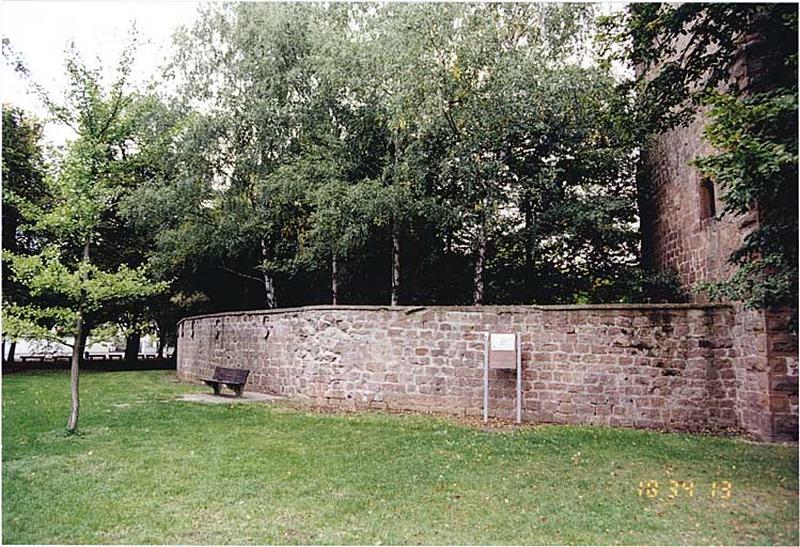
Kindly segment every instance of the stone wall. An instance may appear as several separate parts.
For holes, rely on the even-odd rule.
[[[713,149],[702,139],[702,130],[708,120],[702,113],[687,127],[680,127],[660,135],[651,141],[643,157],[643,168],[647,175],[640,184],[643,251],[646,261],[658,270],[675,273],[682,285],[688,289],[701,282],[723,280],[736,270],[728,261],[731,254],[741,246],[745,237],[757,226],[757,216],[754,212],[743,216],[721,215],[724,207],[721,197],[724,190],[716,186],[716,216],[704,216],[705,201],[702,176],[689,162],[699,156],[712,153]],[[695,294],[694,297],[702,300],[703,294]]]
[[[783,359],[789,377],[797,365],[796,358],[766,353],[766,330],[755,312],[739,313],[728,305],[649,305],[432,307],[319,307],[235,313],[188,318],[179,324],[178,373],[182,379],[193,380],[211,376],[216,365],[251,369],[247,390],[276,394],[322,407],[397,409],[481,415],[483,397],[483,357],[486,332],[515,332],[521,334],[523,378],[523,421],[531,422],[614,425],[681,430],[718,430],[739,427],[760,438],[781,437],[774,425],[797,420],[796,391],[793,405],[779,394],[778,366],[768,360]],[[490,378],[490,415],[508,418],[513,416],[515,387],[514,371],[492,371]]]
[[[710,120],[705,109],[701,108],[691,122],[654,136],[643,150],[639,182],[639,204],[644,262],[661,271],[674,272],[685,288],[690,289],[698,282],[719,281],[728,277],[734,270],[728,259],[733,252],[740,248],[744,239],[758,224],[758,216],[756,212],[741,216],[723,215],[724,205],[722,198],[725,191],[712,181],[704,181],[699,170],[690,163],[698,157],[715,153],[714,148],[703,138],[703,131]],[[730,81],[744,90],[750,89],[752,77],[759,74],[759,59],[749,55],[749,42],[744,44],[736,61],[731,68]],[[680,50],[692,37],[687,34],[680,37],[676,46]],[[707,183],[714,188],[714,199],[709,199],[704,187]],[[708,216],[708,204],[713,201],[716,214]],[[703,301],[703,294],[692,294],[694,299]]]
[[[789,325],[793,315],[792,310],[784,308],[764,311],[767,349],[767,369],[769,373],[769,381],[771,428],[770,434],[773,438],[784,439],[797,439],[798,435],[798,342],[796,333],[790,332]]]
[[[728,278],[736,269],[728,260],[732,253],[741,247],[745,237],[758,226],[759,216],[757,210],[742,216],[724,215],[723,188],[715,187],[715,215],[709,215],[709,196],[705,188],[714,181],[703,181],[700,173],[690,162],[699,156],[711,154],[715,151],[703,138],[703,131],[709,120],[706,111],[701,110],[690,124],[667,131],[653,138],[643,152],[639,183],[639,203],[642,237],[642,255],[644,264],[661,271],[674,273],[694,301],[706,302],[705,294],[691,291],[698,283],[720,281]],[[760,438],[796,439],[798,435],[798,340],[789,327],[791,309],[745,310],[736,304],[733,325],[720,327],[731,333],[733,344],[731,348],[719,351],[719,359],[733,359],[736,381],[736,411],[738,425]],[[731,78],[745,91],[763,79],[761,63],[752,46],[758,42],[758,36],[750,36],[731,72]],[[681,41],[691,39],[687,34]]]

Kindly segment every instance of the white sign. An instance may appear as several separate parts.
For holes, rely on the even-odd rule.
[[[494,333],[490,335],[490,347],[492,351],[514,351],[516,347],[515,333],[504,334]]]

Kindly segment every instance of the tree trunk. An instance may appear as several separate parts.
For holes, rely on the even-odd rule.
[[[164,353],[168,339],[173,337],[175,325],[172,321],[156,321],[156,327],[158,336],[157,341],[157,355],[159,359],[164,359]]]
[[[532,205],[529,198],[526,197],[524,205],[525,239],[524,245],[525,257],[525,270],[524,277],[525,299],[532,299],[534,287],[532,278],[533,264],[533,239],[531,234],[533,222],[533,218]]]
[[[276,298],[275,294],[274,281],[272,276],[265,272],[263,273],[265,292],[265,304],[268,309],[272,309],[276,307]]]
[[[277,306],[275,290],[274,284],[274,280],[271,274],[270,275],[265,269],[263,272],[263,279],[265,290],[265,304],[267,309],[271,309]],[[262,238],[261,243],[262,259],[266,262],[269,254],[268,251],[267,241]]]
[[[392,260],[391,285],[390,306],[397,306],[399,302],[400,268],[400,236],[399,223],[396,215],[393,219],[391,236],[392,240]],[[393,181],[396,190],[400,182],[398,174],[399,170],[400,156],[399,136],[396,130],[393,137],[394,160]]]
[[[337,259],[334,254],[332,257],[331,284],[332,305],[338,305],[338,270]]]
[[[400,237],[397,223],[394,223],[392,231],[392,263],[391,286],[391,305],[396,307],[399,303],[400,270]]]
[[[79,365],[83,349],[83,313],[80,312],[77,319],[74,337],[75,342],[73,348],[71,364],[71,410],[68,422],[68,432],[73,432],[77,429],[79,413]]]
[[[88,337],[90,333],[91,327],[86,321],[84,321],[82,334],[81,341],[82,352],[81,356],[82,360],[85,356],[85,353],[88,347]]]
[[[17,343],[16,340],[10,343],[9,348],[7,360],[8,363],[13,364],[15,361],[15,352]]]
[[[483,275],[486,247],[485,228],[481,227],[476,246],[474,272],[474,305],[482,305],[484,301],[484,282]]]
[[[78,425],[79,411],[79,367],[88,332],[84,332],[84,318],[83,311],[79,311],[76,323],[76,327],[74,335],[74,343],[71,362],[70,376],[71,380],[70,384],[71,390],[71,409],[67,428],[68,432],[73,433],[76,431]],[[84,245],[83,254],[83,262],[89,262],[90,239],[87,237]],[[86,281],[88,274],[84,273],[82,281]]]
[[[141,333],[138,331],[133,331],[126,336],[126,344],[124,358],[125,362],[129,365],[134,365],[137,363],[141,340]]]

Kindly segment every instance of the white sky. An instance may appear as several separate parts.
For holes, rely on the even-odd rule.
[[[191,0],[145,1],[3,1],[0,5],[0,34],[8,38],[16,51],[22,55],[35,80],[57,97],[65,82],[63,66],[65,48],[73,40],[85,60],[93,65],[99,56],[103,66],[113,70],[133,20],[138,26],[140,43],[134,67],[134,83],[143,83],[155,76],[170,48],[172,33],[178,26],[192,24],[200,2]],[[29,93],[27,84],[3,61],[0,70],[0,92],[3,103],[10,103],[42,118],[46,118],[46,112],[35,96]],[[45,139],[58,145],[71,136],[70,131],[62,126],[51,123],[45,127]]]

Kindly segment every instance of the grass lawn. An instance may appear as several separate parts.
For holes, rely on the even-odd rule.
[[[432,417],[382,414],[327,415],[265,405],[208,405],[174,401],[177,394],[201,389],[175,383],[173,373],[157,372],[86,373],[82,378],[82,436],[63,436],[68,410],[68,376],[66,372],[20,374],[3,376],[3,543],[417,543],[454,544],[514,543],[798,544],[797,447],[753,444],[741,440],[603,428],[545,426],[493,433]],[[658,486],[639,494],[640,481],[658,481]],[[670,481],[687,481],[671,492]]]

